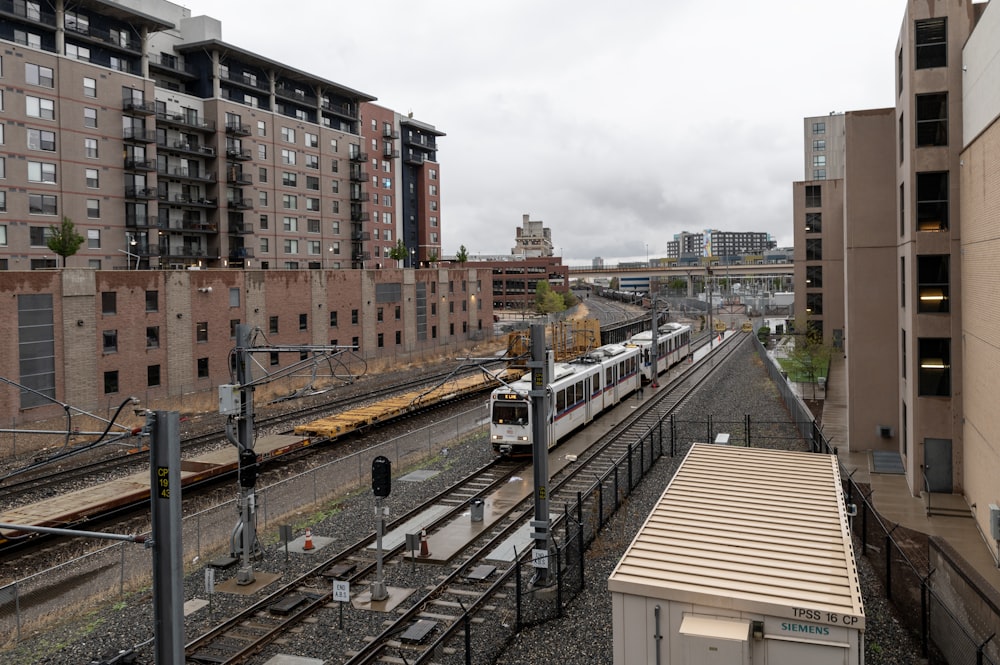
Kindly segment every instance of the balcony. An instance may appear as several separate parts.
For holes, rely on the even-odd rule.
[[[225,128],[226,134],[233,136],[245,137],[251,135],[250,124],[232,123],[227,123]]]
[[[359,151],[355,153],[350,156],[350,160],[353,162],[368,162],[368,153]]]
[[[123,139],[129,141],[140,143],[154,143],[156,140],[156,132],[153,130],[148,130],[136,127],[125,127],[123,130]]]
[[[157,198],[158,194],[156,188],[129,186],[125,186],[125,197],[130,199],[145,200],[152,200]]]
[[[132,98],[125,98],[122,103],[124,112],[134,115],[140,115],[147,116],[154,115],[156,112],[154,102],[138,101]]]
[[[399,139],[400,137],[399,132],[392,128],[384,127],[382,135],[384,139]]]
[[[138,255],[141,257],[155,257],[160,255],[161,251],[158,246],[145,243],[141,243],[131,246],[130,251],[134,254]]]
[[[150,172],[156,170],[156,163],[152,160],[143,160],[130,158],[126,158],[124,162],[124,169],[132,171],[143,171]]]
[[[157,169],[159,175],[176,179],[187,180],[206,183],[214,183],[216,180],[216,174],[211,172],[205,172],[187,167],[176,167],[169,169]]]
[[[240,247],[231,249],[229,257],[231,261],[235,260],[237,261],[249,258],[255,258],[254,251],[252,248]]]
[[[128,228],[134,228],[138,229],[155,227],[157,219],[146,214],[128,214],[127,212],[125,219],[127,229]]]
[[[148,61],[151,69],[160,69],[176,75],[192,78],[197,77],[197,72],[195,68],[176,56],[161,54],[149,54]]]
[[[404,158],[404,162],[409,165],[414,165],[418,166],[423,164],[425,160],[425,156],[423,153],[409,150]]]
[[[194,207],[216,209],[218,205],[216,200],[198,197],[194,197],[184,194],[175,194],[171,197],[168,193],[161,193],[159,197],[162,202],[169,206]]]
[[[366,261],[371,259],[371,252],[356,252],[352,254],[352,261]]]
[[[210,146],[180,140],[171,142],[168,146],[167,142],[158,140],[157,145],[159,149],[172,153],[178,153],[189,154],[209,158],[215,158],[215,149]]]
[[[239,235],[254,234],[253,224],[239,222],[229,222],[229,233]]]
[[[297,102],[300,104],[308,106],[314,110],[318,99],[310,92],[280,83],[275,86],[275,94],[280,97]]]
[[[365,171],[360,168],[352,168],[350,172],[350,180],[356,182],[367,182],[369,174]]]
[[[333,102],[326,98],[322,98],[320,105],[322,110],[353,121],[359,120],[357,108],[352,104],[345,102]]]
[[[215,123],[211,121],[202,120],[195,115],[173,114],[158,112],[156,116],[158,124],[196,129],[197,130],[214,133],[215,129]]]
[[[253,183],[252,177],[249,173],[239,169],[229,169],[227,172],[227,182],[231,184],[240,185],[252,185]]]
[[[253,158],[250,151],[233,148],[226,148],[226,158],[231,160],[242,161],[247,161]]]
[[[370,232],[366,231],[356,231],[351,233],[351,241],[366,241],[370,240]]]
[[[13,2],[13,0],[2,0],[0,3],[0,15],[8,15],[20,19],[25,19],[49,26],[56,27],[56,19],[55,14],[44,11],[37,7],[37,5],[30,7],[24,2]]]
[[[253,201],[249,198],[234,198],[227,200],[227,208],[235,210],[251,210],[253,207]]]
[[[370,200],[370,196],[367,192],[357,191],[352,191],[350,195],[350,200],[354,202],[366,202]]]
[[[366,222],[370,220],[370,216],[368,212],[360,211],[352,211],[350,215],[350,221],[355,222]]]
[[[234,83],[238,85],[247,87],[266,92],[270,92],[270,86],[269,82],[265,76],[258,76],[252,73],[232,72],[226,72],[220,77],[222,81],[229,83]]]
[[[190,232],[199,233],[216,233],[218,229],[216,224],[208,221],[202,220],[195,221],[193,220],[183,220],[181,224],[181,230],[186,233]]]
[[[386,145],[383,150],[383,157],[387,159],[394,159],[400,157],[400,151],[392,148],[390,145]]]

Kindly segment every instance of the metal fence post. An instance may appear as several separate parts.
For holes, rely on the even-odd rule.
[[[750,414],[745,414],[745,444],[747,448],[751,448],[751,436],[750,432],[751,424]]]

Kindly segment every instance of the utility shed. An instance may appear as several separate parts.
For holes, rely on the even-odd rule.
[[[695,444],[608,580],[613,603],[614,665],[709,665],[863,665],[864,611],[837,459],[831,455]]]

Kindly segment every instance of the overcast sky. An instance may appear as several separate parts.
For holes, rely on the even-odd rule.
[[[551,228],[556,252],[572,265],[588,264],[596,255],[613,262],[659,257],[675,233],[707,229],[769,231],[780,246],[792,246],[792,181],[803,180],[803,117],[893,105],[894,51],[905,7],[905,0],[768,0],[621,0],[612,3],[593,0],[366,0],[360,3],[335,0],[240,0],[186,0],[193,15],[205,14],[221,20],[224,41],[377,97],[377,103],[430,124],[448,135],[437,140],[441,174],[443,255],[453,254],[463,243],[471,253],[509,253],[524,213]]]

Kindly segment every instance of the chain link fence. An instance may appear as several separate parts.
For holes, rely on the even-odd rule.
[[[59,617],[69,608],[75,612],[103,601],[125,598],[126,594],[151,583],[152,551],[128,542],[120,542],[79,557],[41,573],[20,579],[0,588],[0,634],[20,640],[23,634]],[[469,438],[485,437],[488,430],[488,409],[485,403],[472,410],[257,490],[257,533],[276,529],[279,523],[311,504],[366,487],[370,482],[371,458],[382,454],[391,459],[395,468],[405,468]],[[187,562],[199,561],[231,550],[230,543],[240,512],[235,486],[233,499],[203,511],[183,517],[182,525],[183,560]]]

